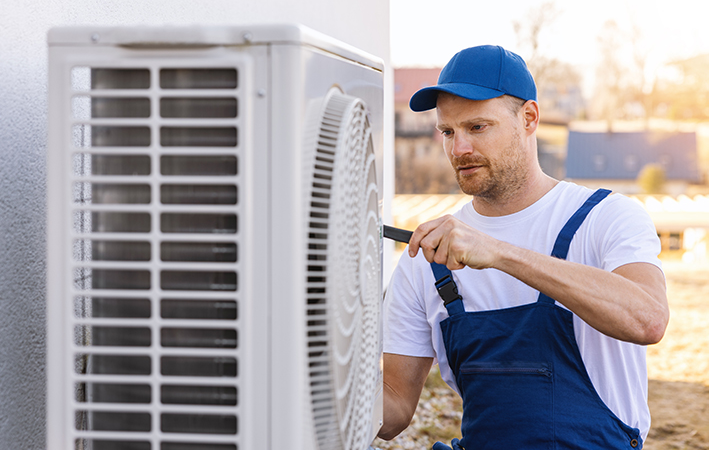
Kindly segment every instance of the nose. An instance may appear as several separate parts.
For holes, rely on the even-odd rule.
[[[459,157],[473,152],[473,148],[472,143],[468,136],[464,133],[456,133],[452,143],[451,154],[456,157]]]

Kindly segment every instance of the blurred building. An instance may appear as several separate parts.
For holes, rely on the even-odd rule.
[[[435,127],[437,119],[435,110],[414,113],[409,107],[409,100],[414,93],[421,88],[436,84],[441,68],[401,68],[394,71],[395,148],[395,193],[459,193],[458,187],[451,168],[442,151],[442,139]]]
[[[405,139],[414,139],[420,137],[433,138],[435,134],[436,115],[435,111],[428,111],[420,113],[415,113],[409,109],[409,100],[414,93],[422,88],[436,84],[441,68],[403,68],[394,70],[395,131],[396,136]]]
[[[637,131],[631,132],[584,132],[571,130],[568,136],[568,145],[566,161],[566,178],[580,184],[593,188],[603,187],[627,194],[641,194],[637,181],[638,176],[643,168],[650,164],[660,165],[664,170],[666,181],[664,191],[669,194],[676,195],[685,193],[690,185],[701,183],[701,177],[698,163],[696,132]]]
[[[586,103],[582,95],[582,90],[580,84],[576,83],[545,83],[544,86],[539,88],[538,95],[541,113],[541,119],[544,123],[568,125],[572,121],[583,117],[585,113]]]

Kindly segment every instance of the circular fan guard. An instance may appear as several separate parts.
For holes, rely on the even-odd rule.
[[[378,191],[371,133],[364,102],[333,89],[325,100],[315,151],[309,210],[308,238],[307,305],[308,361],[312,411],[316,437],[320,450],[361,450],[369,445],[372,410],[379,370],[379,307],[381,300],[381,254]]]

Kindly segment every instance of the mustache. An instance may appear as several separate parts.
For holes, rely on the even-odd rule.
[[[471,166],[485,166],[489,165],[489,159],[481,155],[474,155],[476,156],[453,157],[451,161],[452,166],[455,168]]]

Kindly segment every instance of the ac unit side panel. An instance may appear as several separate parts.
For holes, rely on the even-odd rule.
[[[255,121],[265,122],[265,108],[254,103],[254,58],[247,52],[221,48],[139,49],[116,47],[50,47],[49,205],[48,330],[48,449],[94,449],[114,445],[131,445],[137,448],[177,448],[177,442],[216,445],[227,450],[243,444],[245,407],[241,400],[248,390],[266,389],[259,381],[266,369],[249,372],[261,364],[258,348],[245,351],[248,342],[265,342],[265,310],[246,306],[255,290],[252,281],[260,263],[250,261],[264,236],[254,231],[261,200],[244,198],[245,193],[263,190],[264,180],[252,176]]]
[[[309,303],[307,317],[303,317],[303,294],[308,292],[307,302],[317,301],[310,292],[321,288],[309,282],[317,277],[316,270],[351,271],[352,267],[326,268],[320,264],[323,252],[304,253],[304,249],[323,244],[303,241],[304,237],[326,235],[316,228],[326,226],[328,212],[322,208],[336,209],[339,205],[323,206],[324,202],[312,198],[310,194],[327,195],[321,189],[330,189],[337,181],[327,183],[322,162],[332,159],[328,154],[317,155],[314,146],[334,137],[323,137],[321,130],[316,130],[313,138],[313,117],[323,113],[334,96],[362,107],[362,116],[367,122],[367,138],[370,143],[370,182],[374,187],[371,206],[373,221],[370,230],[374,265],[378,274],[381,263],[380,211],[381,195],[381,171],[376,164],[377,157],[381,158],[382,112],[382,72],[309,46],[273,45],[273,159],[273,222],[274,226],[272,263],[274,279],[272,376],[273,382],[272,413],[273,435],[299,436],[303,448],[341,448],[330,444],[325,444],[318,428],[322,423],[323,408],[318,404],[314,412],[314,385],[320,388],[322,380],[312,380],[314,366],[304,367],[302,356],[313,349],[313,331],[303,325],[312,323],[316,307]],[[381,398],[374,400],[373,414],[377,416],[369,433],[372,440],[381,423]],[[381,334],[377,303],[374,321],[379,325],[374,327],[375,353],[381,354]],[[335,439],[342,448],[349,448],[346,443],[356,441],[343,426]],[[381,297],[381,279],[379,275],[369,282]],[[304,414],[310,415],[313,427],[302,427]],[[381,364],[378,370],[373,384],[381,386]],[[353,415],[352,409],[343,408],[340,418]],[[327,135],[335,125],[330,123],[325,126]],[[350,110],[335,113],[358,116]],[[304,347],[307,332],[309,347]],[[323,397],[321,388],[317,393],[318,398]],[[372,103],[371,108],[361,97]],[[289,226],[281,225],[289,219]],[[321,171],[316,175],[314,167]]]
[[[305,47],[306,95],[313,96],[330,82],[349,97],[362,101],[366,117],[368,138],[372,147],[370,150],[361,149],[367,156],[363,158],[362,175],[368,180],[363,183],[362,213],[363,228],[360,273],[362,277],[368,274],[377,278],[372,280],[361,280],[363,286],[373,289],[376,293],[363,294],[363,311],[371,316],[362,320],[379,323],[373,331],[374,335],[365,337],[363,342],[376,342],[374,352],[380,356],[376,378],[373,382],[376,392],[372,407],[371,415],[358,423],[363,426],[366,422],[371,426],[369,443],[374,439],[382,423],[383,413],[383,375],[381,362],[382,346],[382,327],[379,307],[367,304],[365,300],[367,296],[381,298],[382,281],[381,276],[382,247],[380,231],[382,209],[383,121],[383,81],[382,66],[375,63],[361,64],[336,56],[319,48]],[[357,375],[364,377],[357,382],[369,386],[368,373],[366,369]],[[348,126],[350,132],[361,129],[355,123]],[[360,402],[368,398],[368,393],[359,392]],[[368,258],[376,260],[370,262],[375,266],[368,266],[365,262]],[[350,443],[357,441],[350,437]],[[363,409],[369,411],[369,405]],[[367,366],[366,360],[362,365]]]
[[[363,100],[365,104],[372,137],[376,162],[376,171],[377,181],[380,185],[383,180],[383,78],[383,74],[380,67],[376,64],[370,65],[357,64],[343,58],[339,58],[314,47],[307,47],[305,50],[307,57],[304,69],[306,74],[305,94],[307,98],[316,98],[328,82],[338,87],[346,94]],[[378,195],[381,203],[383,193],[380,187]]]

